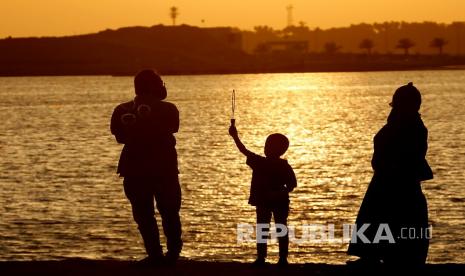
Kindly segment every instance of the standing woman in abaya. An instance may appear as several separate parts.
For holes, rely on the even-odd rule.
[[[421,182],[433,178],[432,172],[425,158],[427,150],[427,142],[428,132],[420,116],[421,94],[414,85],[410,83],[397,89],[394,94],[391,105],[392,109],[387,120],[387,124],[381,128],[374,138],[374,151],[372,162],[374,173],[360,208],[356,221],[356,228],[364,235],[359,235],[354,231],[348,251],[349,255],[361,257],[355,263],[363,265],[377,265],[382,264],[398,266],[420,266],[426,263],[430,235],[428,221],[428,212],[426,199],[421,188]]]

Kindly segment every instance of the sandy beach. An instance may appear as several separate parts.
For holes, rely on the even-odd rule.
[[[226,262],[216,262],[185,260],[181,260],[176,266],[168,267],[156,267],[152,268],[148,267],[141,268],[128,261],[100,260],[72,259],[58,261],[16,261],[0,262],[0,275],[83,275],[89,276],[96,275],[222,275],[220,276],[232,275],[306,275],[391,275],[396,273],[385,269],[372,270],[352,268],[344,265],[314,264],[312,263],[302,264],[291,264],[287,269],[279,268],[272,264],[264,268],[252,268],[248,263]],[[465,275],[465,264],[428,264],[423,271],[418,271],[414,273],[420,275]]]

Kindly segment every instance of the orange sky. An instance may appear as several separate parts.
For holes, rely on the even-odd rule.
[[[286,6],[290,4],[294,6],[294,22],[305,21],[308,26],[325,28],[337,26],[346,26],[352,23],[391,21],[435,21],[449,23],[453,21],[465,21],[465,0],[304,0],[169,0],[165,1],[157,0],[0,0],[0,37],[39,36],[77,34],[93,32],[109,28],[138,25],[147,26],[158,24],[172,24],[169,15],[169,7],[174,6],[179,7],[179,23],[202,26],[235,26],[245,29],[251,29],[257,25],[268,25],[278,29],[286,26]]]

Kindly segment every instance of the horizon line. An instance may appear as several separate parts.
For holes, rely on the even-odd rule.
[[[158,26],[169,27],[178,27],[183,26],[196,27],[202,29],[225,28],[229,28],[236,29],[240,31],[254,31],[253,28],[260,26],[266,26],[271,28],[274,30],[283,30],[289,26],[281,28],[276,28],[266,24],[253,26],[252,29],[245,28],[241,28],[236,26],[204,26],[183,23],[174,25],[160,23],[152,25],[135,25],[115,27],[110,27],[103,29],[92,31],[79,33],[67,34],[45,35],[17,36],[8,35],[0,38],[0,40],[9,39],[41,38],[57,38],[78,36],[82,36],[100,33],[104,31],[114,31],[126,28],[138,28],[136,27],[149,28]],[[462,21],[458,20],[448,22],[443,22],[427,20],[421,21],[397,21],[393,20],[391,21],[374,22],[368,23],[366,22],[352,23],[348,25],[338,26],[323,28],[316,26],[303,25],[311,30],[315,30],[317,29],[325,31],[326,30],[346,28],[353,26],[362,25],[371,25],[387,23],[400,23],[413,24],[432,23],[440,25],[452,25],[458,23],[465,24],[465,20]],[[295,24],[294,27],[299,27],[299,24]]]

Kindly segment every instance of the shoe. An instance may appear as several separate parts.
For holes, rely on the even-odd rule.
[[[163,265],[164,263],[164,259],[162,255],[160,256],[149,256],[145,258],[134,263],[133,265],[137,267],[159,267]]]
[[[279,267],[283,268],[288,267],[289,263],[288,264],[287,258],[279,258],[279,260],[277,264]]]
[[[257,258],[251,265],[251,266],[256,268],[260,267],[264,267],[268,264],[266,263],[264,258]]]
[[[165,256],[164,258],[164,262],[166,265],[173,266],[175,265],[180,256],[180,253],[174,253],[170,251],[168,251]]]

